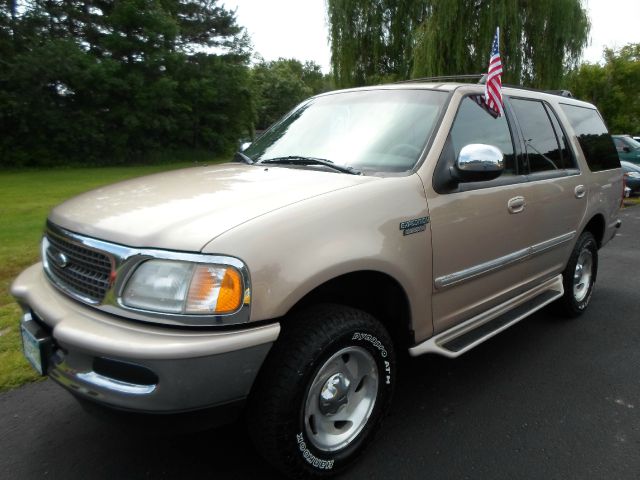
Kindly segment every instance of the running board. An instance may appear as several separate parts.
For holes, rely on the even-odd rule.
[[[527,317],[562,296],[564,292],[562,274],[552,279],[491,309],[476,316],[441,333],[409,349],[411,357],[429,353],[433,353],[452,358],[459,356]]]

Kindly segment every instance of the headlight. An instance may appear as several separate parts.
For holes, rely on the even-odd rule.
[[[121,298],[122,304],[128,307],[158,312],[180,314],[226,314],[234,312],[240,308],[243,298],[243,282],[240,273],[233,267],[229,266],[204,264],[167,260],[148,260],[138,266],[126,284]]]

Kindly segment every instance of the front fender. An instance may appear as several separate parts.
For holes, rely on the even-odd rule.
[[[341,275],[358,271],[378,271],[393,277],[405,291],[409,300],[412,325],[417,339],[429,337],[433,331],[431,317],[432,267],[430,228],[427,223],[425,230],[406,235],[400,228],[400,222],[429,216],[423,185],[416,174],[404,177],[382,178],[346,189],[332,192],[297,203],[254,219],[227,232],[205,246],[203,253],[228,254],[242,259],[249,268],[252,282],[251,321],[259,321],[283,316],[301,299],[320,285]]]

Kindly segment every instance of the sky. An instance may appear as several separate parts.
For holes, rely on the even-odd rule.
[[[322,66],[323,72],[328,73],[330,69],[330,54],[326,21],[325,0],[222,0],[221,3],[231,10],[237,8],[238,23],[248,29],[255,50],[266,60],[274,60],[280,57],[297,59],[302,61],[311,60]],[[583,53],[583,59],[592,63],[599,62],[602,58],[602,51],[605,46],[619,48],[628,43],[640,43],[640,0],[586,0],[586,4],[592,24],[590,35],[590,44]]]

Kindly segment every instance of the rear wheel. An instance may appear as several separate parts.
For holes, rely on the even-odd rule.
[[[586,309],[590,301],[595,283],[597,274],[598,262],[598,249],[596,240],[590,232],[587,231],[582,233],[578,240],[563,274],[564,295],[559,300],[557,304],[560,308],[561,313],[569,317],[576,317],[582,314]]]
[[[249,408],[249,427],[256,446],[268,461],[291,477],[321,477],[334,474],[350,465],[362,452],[371,441],[389,407],[395,381],[395,355],[389,335],[377,320],[365,312],[342,306],[321,305],[299,313],[288,320],[279,339],[267,358],[250,399]]]

